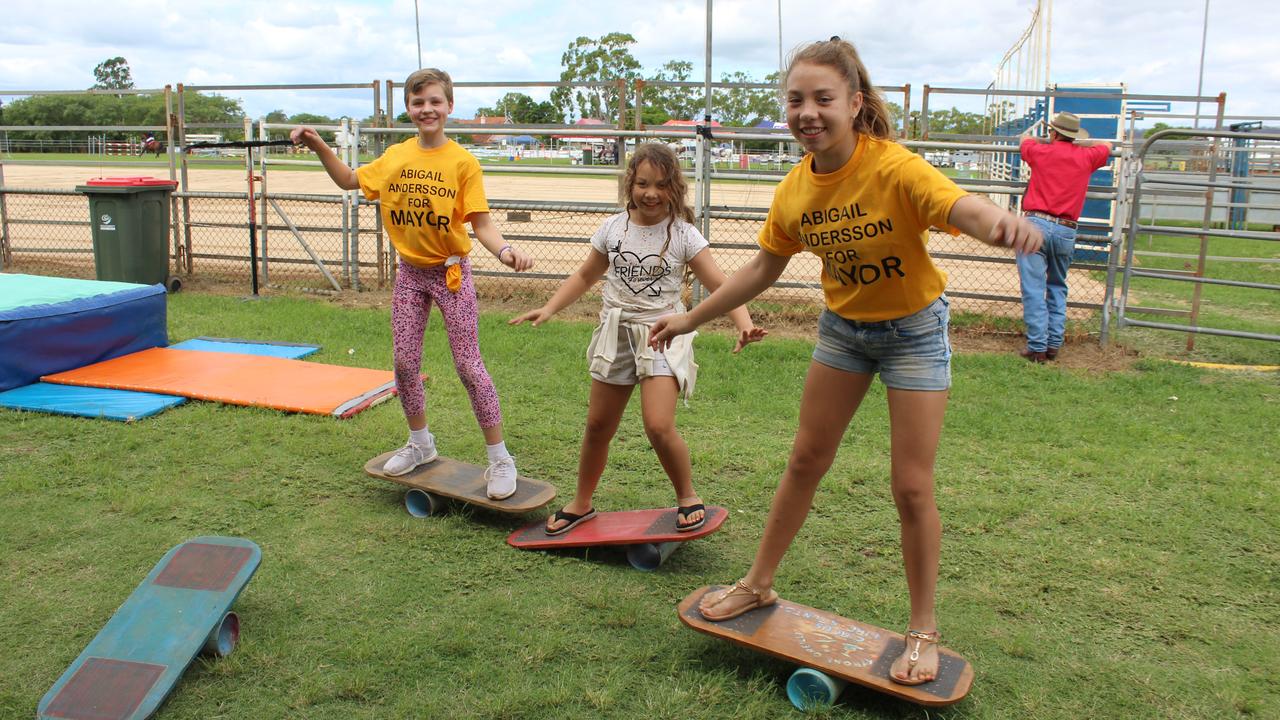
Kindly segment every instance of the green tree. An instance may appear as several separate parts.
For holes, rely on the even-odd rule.
[[[660,107],[653,106],[646,103],[642,108],[641,115],[641,123],[647,126],[662,125],[673,118],[667,111]],[[676,118],[680,120],[685,118]]]
[[[311,113],[297,113],[289,117],[288,122],[295,125],[334,125],[339,123],[339,120],[323,115]],[[402,113],[404,119],[403,122],[409,122],[407,113]]]
[[[518,124],[559,124],[563,122],[563,117],[554,105],[548,101],[538,102],[526,94],[513,92],[505,95],[492,107],[477,108],[476,116],[505,117],[508,121]]]
[[[187,123],[198,122],[210,122],[214,123],[237,122],[242,121],[245,114],[240,100],[223,96],[218,94],[205,94],[193,92],[185,94],[185,115]]]
[[[696,87],[677,87],[656,85],[646,89],[642,114],[643,121],[648,124],[651,110],[657,110],[666,115],[662,122],[672,118],[680,120],[693,120],[701,117],[704,100],[703,93]],[[687,61],[671,60],[664,64],[652,77],[653,82],[690,82],[693,64]]]
[[[984,132],[993,133],[998,129],[1001,119],[1007,124],[1014,116],[1014,102],[1007,100],[1002,100],[988,106],[983,124]],[[932,118],[930,122],[932,128]]]
[[[96,89],[129,89],[134,87],[133,81],[128,63],[125,58],[118,56],[105,60],[94,68],[95,83],[92,87]]]
[[[713,113],[722,124],[737,127],[750,127],[763,120],[774,120],[782,112],[779,105],[777,86],[779,73],[775,72],[768,76],[764,82],[769,83],[769,87],[757,88],[745,87],[721,88],[713,91]],[[722,74],[721,82],[740,84],[760,83],[743,71]]]
[[[161,126],[166,125],[164,95],[114,95],[85,93],[83,94],[32,96],[14,101],[6,107],[5,122],[11,125],[31,126],[78,125],[146,125]],[[244,114],[239,100],[218,95],[189,92],[185,96],[186,118],[188,125],[241,123]],[[83,141],[83,132],[33,130],[12,132],[9,137],[16,139]],[[104,131],[96,134],[114,142],[137,139],[137,133],[130,131]],[[232,129],[227,135],[238,137],[242,132]]]
[[[618,120],[619,93],[618,80],[632,81],[640,77],[641,64],[631,55],[629,47],[637,41],[630,34],[614,32],[596,39],[580,36],[570,44],[561,59],[563,69],[559,80],[585,84],[572,87],[556,87],[551,94],[551,100],[562,116],[571,120],[574,116],[596,118],[615,124]]]
[[[288,122],[294,125],[318,126],[325,125],[336,125],[340,124],[340,119],[332,118],[328,116],[312,113],[297,113],[289,117]],[[334,142],[336,134],[335,132],[324,130],[316,130],[321,138],[330,143]],[[403,122],[410,123],[407,113],[402,113],[403,117]]]
[[[929,128],[931,134],[936,133],[968,135],[978,135],[985,134],[986,117],[980,114],[964,112],[953,107],[949,109],[941,109],[932,111],[929,116]]]

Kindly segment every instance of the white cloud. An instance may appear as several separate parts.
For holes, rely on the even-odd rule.
[[[63,0],[56,15],[32,3],[11,4],[0,27],[0,89],[72,89],[92,85],[92,67],[112,56],[126,57],[138,87],[190,84],[363,83],[389,78],[399,81],[418,63],[413,0],[345,0],[319,5],[296,0],[267,4],[252,0],[118,0],[104,13],[102,0]],[[631,53],[651,72],[672,58],[693,62],[695,79],[702,79],[706,5],[703,0],[655,0],[643,6],[594,0],[462,0],[442,5],[420,1],[422,63],[445,68],[459,81],[558,81],[560,55],[578,35],[596,38],[613,31],[629,32],[638,40]],[[986,0],[958,7],[949,0],[781,0],[783,54],[800,44],[838,34],[856,43],[875,83],[914,86],[916,108],[922,85],[985,88],[997,62],[1027,26],[1035,0]],[[1123,81],[1137,94],[1191,95],[1196,90],[1204,4],[1201,0],[1079,0],[1056,3],[1053,16],[1052,79],[1061,83]],[[1279,113],[1280,77],[1273,34],[1280,14],[1271,3],[1213,0],[1204,75],[1205,95],[1228,92],[1228,113]],[[778,67],[778,0],[716,0],[713,19],[713,75],[742,71],[760,79]],[[244,94],[246,110],[257,115],[272,109],[337,113],[336,109],[367,106],[346,91],[315,94],[263,91]],[[457,115],[494,101],[506,90],[477,88],[457,93]],[[542,100],[546,90],[521,89]],[[347,111],[363,117],[372,108]],[[950,105],[955,96],[936,99]]]

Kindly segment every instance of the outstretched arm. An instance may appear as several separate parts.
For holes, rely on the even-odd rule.
[[[304,126],[298,126],[291,131],[290,138],[294,143],[304,145],[317,154],[326,172],[337,186],[346,190],[355,190],[361,188],[355,171],[342,162],[314,129]]]
[[[689,267],[701,283],[713,294],[724,285],[727,279],[712,257],[708,247],[695,255],[689,262]],[[727,315],[733,322],[739,333],[733,353],[737,353],[749,343],[761,340],[768,332],[755,326],[745,305],[740,305],[728,311]]]
[[[705,322],[743,304],[756,296],[772,285],[781,276],[791,257],[775,255],[761,249],[750,261],[735,273],[709,297],[690,312],[659,318],[651,328],[650,343],[655,349],[662,349],[669,345],[672,337],[690,332]]]
[[[968,195],[955,202],[948,218],[948,223],[980,241],[996,247],[1009,247],[1020,253],[1029,254],[1037,252],[1043,241],[1040,231],[1030,222],[998,207],[985,197],[977,195]]]
[[[502,263],[519,272],[531,269],[534,265],[534,261],[529,255],[507,243],[493,222],[490,213],[484,212],[471,214],[467,219],[477,240]]]
[[[564,280],[560,286],[544,306],[527,312],[510,320],[508,324],[517,325],[529,320],[533,326],[537,326],[544,322],[557,312],[575,301],[597,282],[608,269],[608,258],[592,247],[588,256],[577,271]]]

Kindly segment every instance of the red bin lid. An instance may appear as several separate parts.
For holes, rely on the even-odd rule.
[[[143,186],[160,186],[177,187],[177,181],[145,176],[134,176],[130,177],[91,178],[86,182],[86,186],[138,187]]]

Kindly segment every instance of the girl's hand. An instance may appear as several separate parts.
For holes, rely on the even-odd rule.
[[[298,126],[291,131],[290,136],[290,140],[296,145],[302,145],[313,149],[317,143],[322,143],[323,141],[315,130],[306,126]]]
[[[746,345],[763,340],[768,333],[768,330],[753,326],[750,329],[741,329],[735,347],[732,352],[735,354],[739,353]]]
[[[687,312],[660,317],[650,328],[649,344],[654,350],[663,351],[669,347],[673,338],[691,332],[695,328],[688,318]]]
[[[525,313],[509,320],[509,325],[519,325],[526,321],[530,321],[532,325],[536,327],[550,318],[553,314],[543,307]]]
[[[1036,226],[1024,218],[1018,217],[1006,212],[1002,212],[991,229],[989,237],[990,244],[994,246],[1007,246],[1022,254],[1033,254],[1038,252],[1043,242],[1042,234]]]
[[[503,264],[508,266],[519,272],[531,269],[534,265],[534,261],[531,256],[512,246],[506,245],[499,253],[498,258]]]

